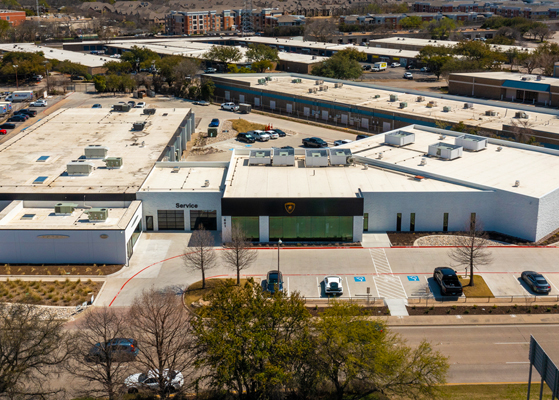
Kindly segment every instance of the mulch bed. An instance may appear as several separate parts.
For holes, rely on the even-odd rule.
[[[23,281],[16,279],[0,282],[0,302],[15,303],[21,303],[52,306],[74,306],[90,300],[92,295],[97,296],[104,282],[92,282],[91,280],[75,281],[64,280],[56,281]]]
[[[511,305],[485,305],[481,306],[477,305],[474,309],[474,305],[468,306],[431,307],[427,307],[407,306],[407,308],[409,315],[486,315],[490,314],[494,315],[517,314],[559,314],[559,306],[556,304],[551,306],[547,305],[533,305],[529,306],[509,304]]]
[[[0,275],[9,275],[13,276],[22,275],[60,275],[69,276],[78,275],[76,276],[93,275],[98,276],[109,275],[118,271],[124,266],[120,265],[43,265],[15,265],[5,264],[0,266]]]
[[[374,306],[370,307],[364,306],[360,308],[371,316],[375,316],[382,317],[390,315],[388,307],[384,306]],[[318,316],[330,307],[322,307],[307,307],[307,309],[310,313],[314,317]]]
[[[465,234],[462,232],[387,232],[390,240],[393,246],[413,246],[414,242],[418,239],[425,236],[440,235],[454,235],[459,236]],[[488,239],[518,245],[528,246],[535,245],[533,242],[528,242],[521,239],[502,234],[502,233],[487,231]]]

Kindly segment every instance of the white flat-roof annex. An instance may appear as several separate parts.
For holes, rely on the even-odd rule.
[[[92,68],[97,67],[101,67],[108,61],[112,61],[115,60],[107,56],[93,55],[44,46],[38,46],[33,43],[5,43],[0,45],[0,50],[4,52],[18,51],[35,53],[38,52],[43,52],[46,59],[56,59],[60,61],[64,61],[66,60]]]
[[[168,109],[157,109],[154,115],[142,115],[143,109],[132,109],[128,112],[113,112],[109,109],[64,108],[56,111],[0,145],[0,193],[136,193],[143,182],[190,111],[184,108]],[[84,161],[93,163],[95,168],[89,176],[67,176],[67,163],[84,156],[84,148],[90,145],[100,145],[108,148],[107,157],[123,157],[123,167],[116,169],[107,169],[102,159],[88,159]],[[146,127],[141,131],[133,131],[133,122],[146,121]]]

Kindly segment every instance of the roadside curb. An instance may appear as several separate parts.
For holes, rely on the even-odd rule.
[[[497,325],[524,325],[547,324],[559,324],[559,314],[552,315],[540,314],[541,315],[521,314],[509,314],[511,315],[493,316],[485,318],[478,316],[459,315],[451,316],[415,316],[399,317],[389,316],[386,321],[389,326],[394,327],[417,327],[450,326],[474,326]]]

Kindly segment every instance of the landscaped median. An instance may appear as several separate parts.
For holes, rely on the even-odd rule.
[[[0,266],[0,275],[4,275],[13,276],[22,275],[26,276],[31,275],[48,276],[63,275],[94,276],[104,276],[112,274],[120,270],[124,265],[96,265],[98,264],[89,265],[18,265],[4,264]]]

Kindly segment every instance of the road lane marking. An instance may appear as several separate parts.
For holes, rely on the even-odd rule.
[[[320,284],[318,280],[318,277],[316,277],[317,285],[317,290],[319,299],[321,296]]]
[[[506,345],[510,344],[514,345],[529,344],[529,342],[501,342],[499,343],[495,343],[493,344],[500,345]]]
[[[524,362],[506,362],[506,364],[528,364],[531,362],[527,361],[522,361]]]
[[[290,294],[291,294],[290,289],[290,281],[288,276],[287,281],[287,293]]]

